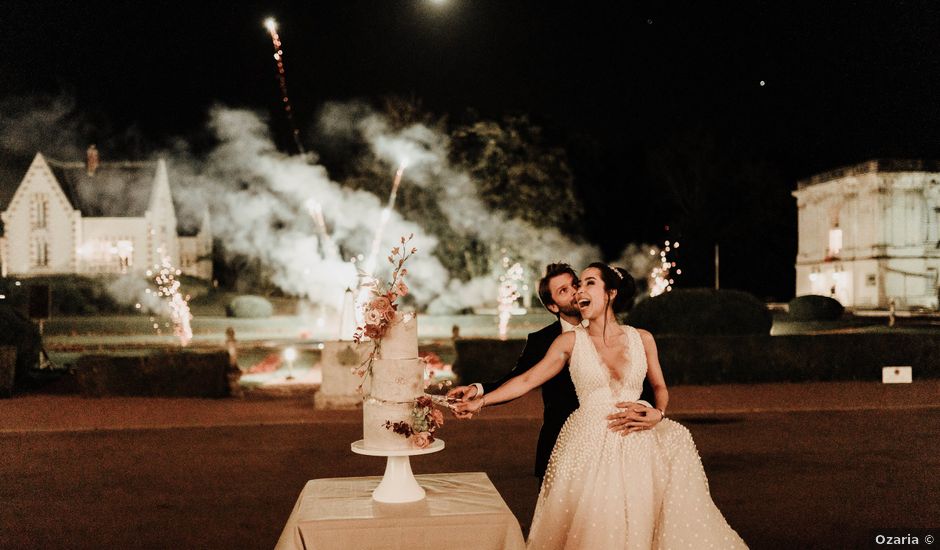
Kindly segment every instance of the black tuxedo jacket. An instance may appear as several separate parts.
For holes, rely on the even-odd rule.
[[[553,447],[566,420],[579,406],[575,388],[570,376],[568,364],[554,377],[543,384],[541,390],[544,408],[543,421],[538,440],[534,474],[541,479],[544,476]],[[549,348],[562,331],[560,320],[528,335],[526,344],[513,369],[498,381],[483,384],[484,394],[493,391],[508,380],[525,372],[535,365],[546,355]],[[648,382],[644,379],[643,393],[640,398],[655,404],[653,393]]]

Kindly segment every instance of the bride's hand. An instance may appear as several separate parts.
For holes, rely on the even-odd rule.
[[[462,401],[455,404],[453,408],[454,414],[456,417],[461,419],[468,418],[472,418],[473,415],[481,410],[483,405],[483,398],[479,398],[466,401]]]
[[[622,402],[615,405],[622,410],[608,416],[608,428],[614,432],[619,432],[619,435],[624,436],[632,432],[646,430],[654,428],[663,418],[662,413],[657,409],[633,402]]]
[[[474,384],[469,386],[459,386],[452,389],[447,393],[447,397],[460,400],[465,400],[475,398],[477,393],[477,388]]]

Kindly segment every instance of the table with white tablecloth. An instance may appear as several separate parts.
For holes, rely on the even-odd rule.
[[[426,490],[426,498],[417,502],[402,504],[387,504],[374,501],[371,496],[382,477],[362,477],[319,479],[308,481],[298,499],[276,546],[277,550],[305,549],[310,550],[349,548],[364,549],[396,549],[409,550],[469,547],[480,549],[522,550],[525,545],[518,522],[484,472],[415,475],[416,480]]]

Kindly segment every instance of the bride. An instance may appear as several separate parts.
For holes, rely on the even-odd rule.
[[[481,398],[457,403],[457,412],[476,413],[485,406],[512,400],[543,384],[568,364],[581,406],[567,419],[554,448],[541,489],[529,535],[528,548],[551,549],[747,548],[744,542],[726,521],[711,498],[704,470],[689,430],[664,416],[669,397],[651,333],[618,324],[615,315],[631,302],[635,291],[633,280],[624,270],[595,262],[582,272],[580,286],[576,296],[583,324],[557,338],[541,362]],[[661,420],[653,429],[618,433],[608,429],[608,415],[618,412],[615,403],[639,399],[644,377],[650,378]]]

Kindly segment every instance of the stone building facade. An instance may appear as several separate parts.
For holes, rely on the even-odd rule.
[[[58,162],[37,153],[10,201],[0,213],[3,229],[0,239],[0,270],[4,276],[27,276],[70,274],[89,275],[143,273],[162,262],[164,257],[185,274],[208,280],[212,278],[212,236],[207,213],[198,231],[191,234],[180,234],[165,161],[147,162],[100,162],[96,150],[91,146],[85,162]]]
[[[940,162],[920,161],[875,160],[817,175],[799,182],[793,194],[797,201],[799,242],[796,263],[796,295],[817,294],[835,297],[846,307],[862,309],[886,309],[893,301],[899,309],[938,308],[938,271],[940,267]]]

